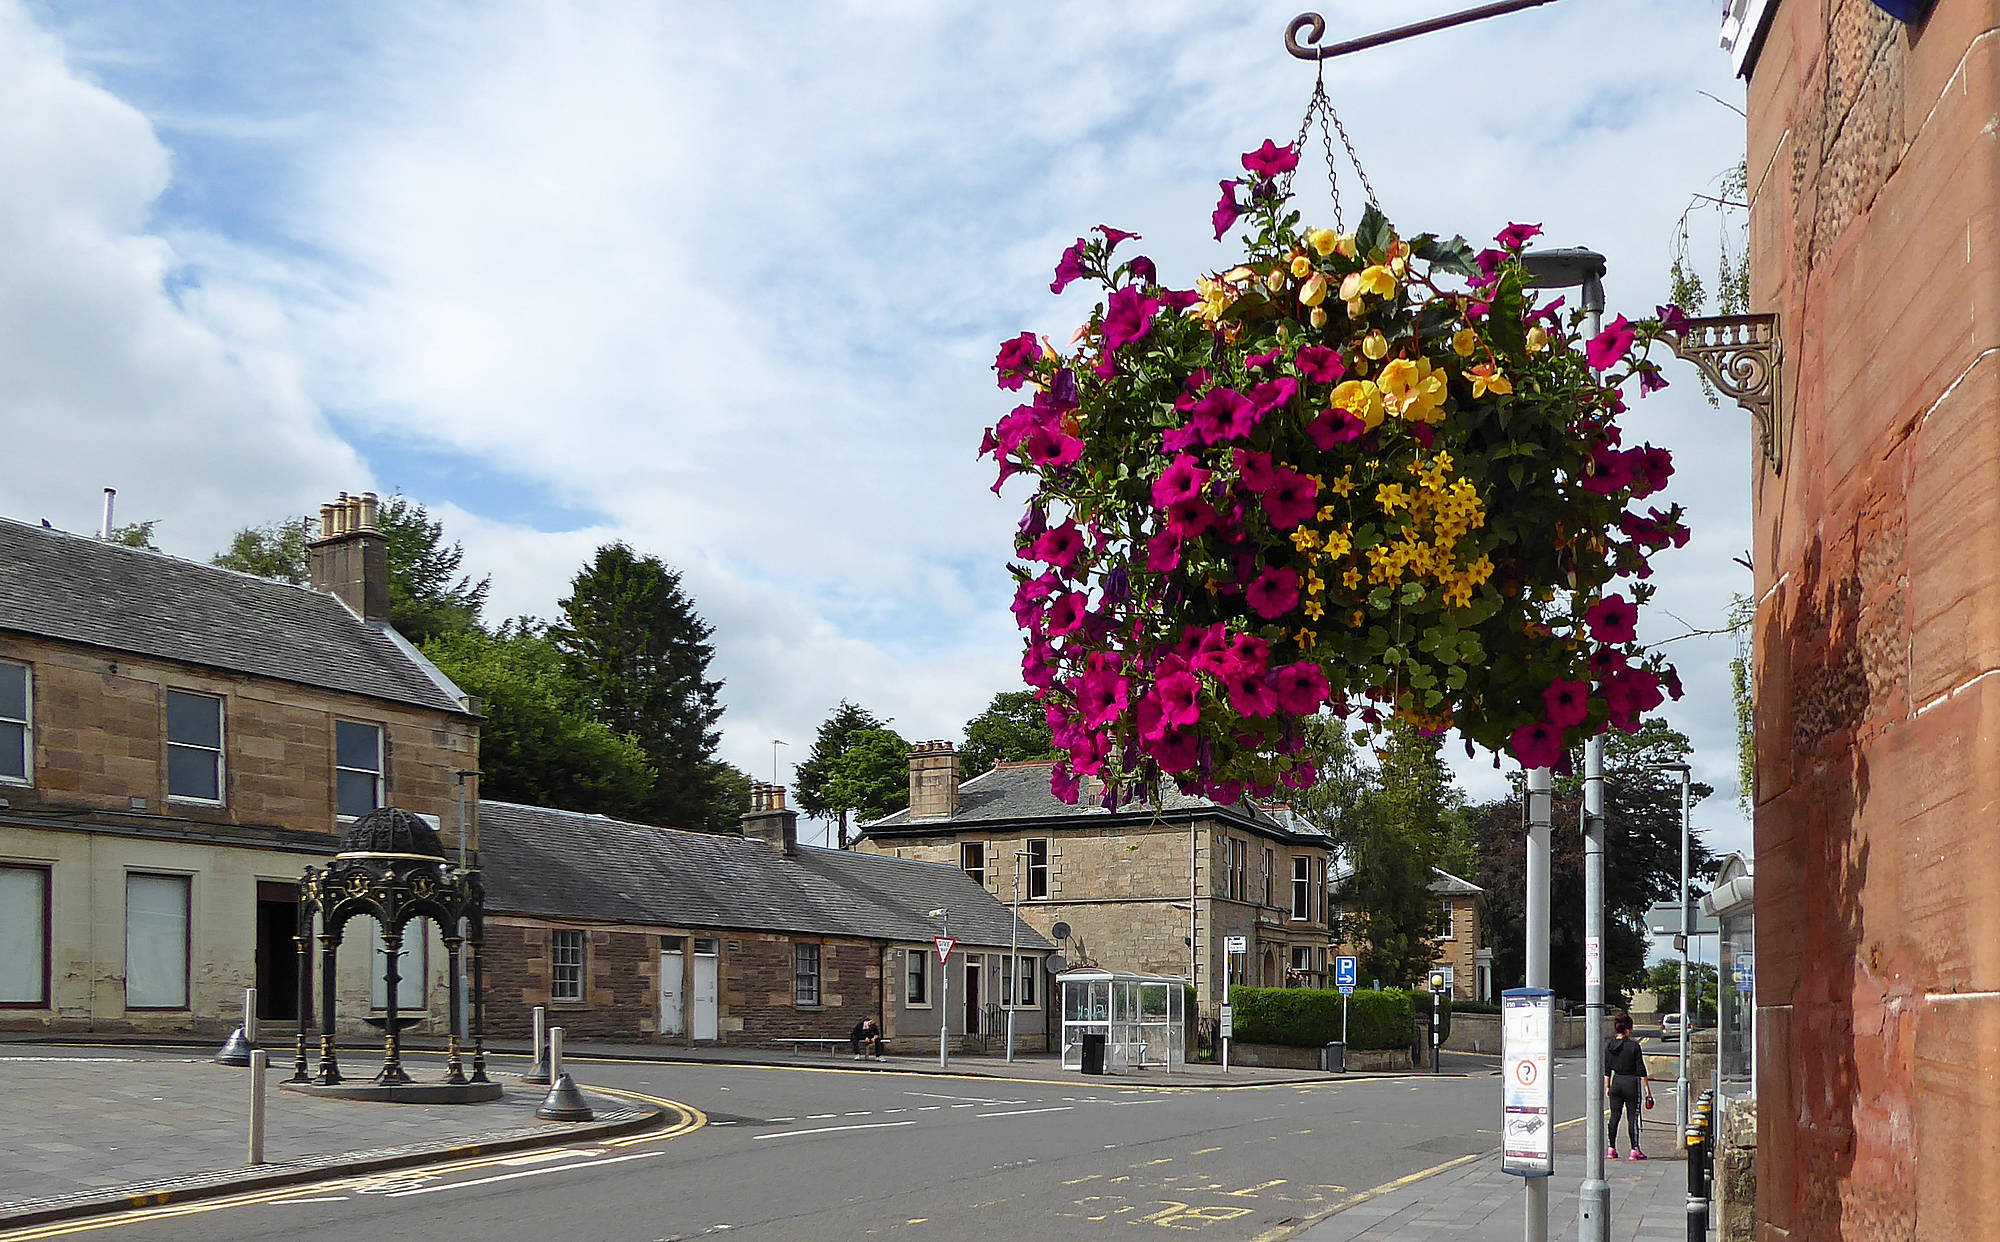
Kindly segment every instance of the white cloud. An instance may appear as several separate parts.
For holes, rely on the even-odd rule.
[[[818,719],[842,696],[865,702],[909,736],[949,736],[1015,673],[1001,564],[1016,506],[989,496],[990,471],[971,458],[980,428],[1007,408],[989,369],[995,341],[1026,326],[1065,338],[1088,299],[1046,297],[1047,270],[1066,241],[1100,221],[1137,229],[1171,280],[1223,263],[1206,215],[1239,150],[1295,131],[1313,71],[1282,54],[1289,5],[1109,4],[1042,9],[830,4],[791,7],[779,22],[724,6],[436,4],[348,10],[348,50],[311,73],[311,123],[290,124],[291,104],[217,106],[197,79],[290,45],[247,36],[153,105],[212,144],[240,133],[258,164],[254,212],[283,231],[276,242],[194,207],[175,244],[199,260],[203,292],[177,306],[158,286],[178,258],[140,231],[169,166],[144,120],[106,93],[57,75],[105,117],[91,143],[125,179],[89,191],[102,231],[129,248],[114,302],[171,323],[215,357],[177,363],[122,404],[182,439],[196,415],[265,456],[214,466],[215,498],[161,496],[158,511],[197,529],[263,519],[355,481],[358,465],[328,444],[314,401],[380,443],[418,445],[595,515],[583,530],[539,532],[504,491],[461,497],[450,528],[495,583],[495,613],[548,611],[589,549],[616,536],[678,564],[717,634],[728,758],[762,773],[775,736],[799,759]],[[1740,121],[1696,93],[1734,94],[1706,9],[1655,4],[1537,10],[1330,65],[1329,86],[1389,212],[1403,225],[1486,234],[1515,217],[1545,222],[1552,244],[1589,244],[1609,254],[1611,307],[1645,312],[1663,298],[1672,227],[1684,202],[1741,151]],[[1741,414],[1702,405],[1691,376],[1639,407],[1638,429],[1677,449],[1697,540],[1661,571],[1661,604],[1703,628],[1720,618],[1744,538],[1749,451]],[[1701,775],[1728,790],[1734,770],[1722,642],[1677,643],[1691,698],[1669,717],[1696,738]],[[38,442],[52,488],[94,496],[93,470]],[[1331,13],[1335,37],[1394,22],[1356,0]],[[1327,211],[1320,167],[1309,161],[1299,183],[1308,210]],[[31,176],[59,187],[88,173],[43,162]],[[53,59],[57,50],[16,16],[11,27]],[[36,285],[30,305],[60,304],[62,291]],[[1350,175],[1342,187],[1350,222],[1361,196]],[[24,123],[50,151],[73,148]]]

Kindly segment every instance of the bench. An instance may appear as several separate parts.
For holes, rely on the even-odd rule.
[[[836,1052],[851,1049],[851,1042],[847,1039],[818,1037],[814,1038],[802,1037],[785,1037],[771,1040],[773,1046],[790,1046],[794,1051],[807,1050],[817,1051],[830,1055]]]

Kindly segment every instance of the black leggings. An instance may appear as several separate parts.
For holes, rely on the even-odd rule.
[[[1609,1092],[1610,1108],[1610,1122],[1607,1134],[1611,1145],[1615,1146],[1621,1110],[1627,1121],[1631,1149],[1638,1149],[1642,1087],[1639,1076],[1613,1076]]]

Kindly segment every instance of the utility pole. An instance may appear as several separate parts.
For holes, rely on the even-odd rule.
[[[1014,1059],[1015,1035],[1015,1011],[1020,1002],[1020,982],[1018,968],[1018,935],[1020,924],[1020,897],[1022,860],[1029,857],[1028,850],[1017,850],[1014,855],[1015,861],[1012,890],[1013,924],[1011,931],[1008,971],[1008,982],[1002,993],[1007,1008],[1006,1061],[1011,1063]]]
[[[1585,863],[1585,934],[1586,1070],[1585,1074],[1586,1174],[1579,1191],[1578,1242],[1607,1242],[1609,1227],[1610,1188],[1606,1178],[1605,1045],[1602,1030],[1604,1011],[1604,927],[1605,879],[1604,750],[1602,734],[1590,738],[1585,755],[1583,827]]]
[[[1552,771],[1547,768],[1535,768],[1526,773],[1526,791],[1528,818],[1528,838],[1526,856],[1526,987],[1547,989],[1550,985],[1550,916]],[[1525,1242],[1548,1242],[1549,1190],[1547,1177],[1525,1177]]]

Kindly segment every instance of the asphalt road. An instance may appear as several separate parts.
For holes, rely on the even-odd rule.
[[[706,1124],[669,1138],[641,1135],[597,1145],[520,1153],[23,1231],[20,1239],[89,1236],[125,1242],[232,1242],[331,1238],[449,1242],[567,1239],[643,1242],[713,1237],[808,1242],[867,1238],[1048,1240],[1204,1236],[1220,1240],[1284,1236],[1286,1224],[1320,1216],[1354,1196],[1497,1145],[1498,1077],[1345,1081],[1265,1088],[1162,1090],[1132,1079],[1077,1079],[1054,1084],[896,1073],[652,1063],[584,1062],[571,1067],[586,1086],[676,1100],[702,1110]],[[1582,1063],[1563,1062],[1557,1098],[1574,1117]]]

